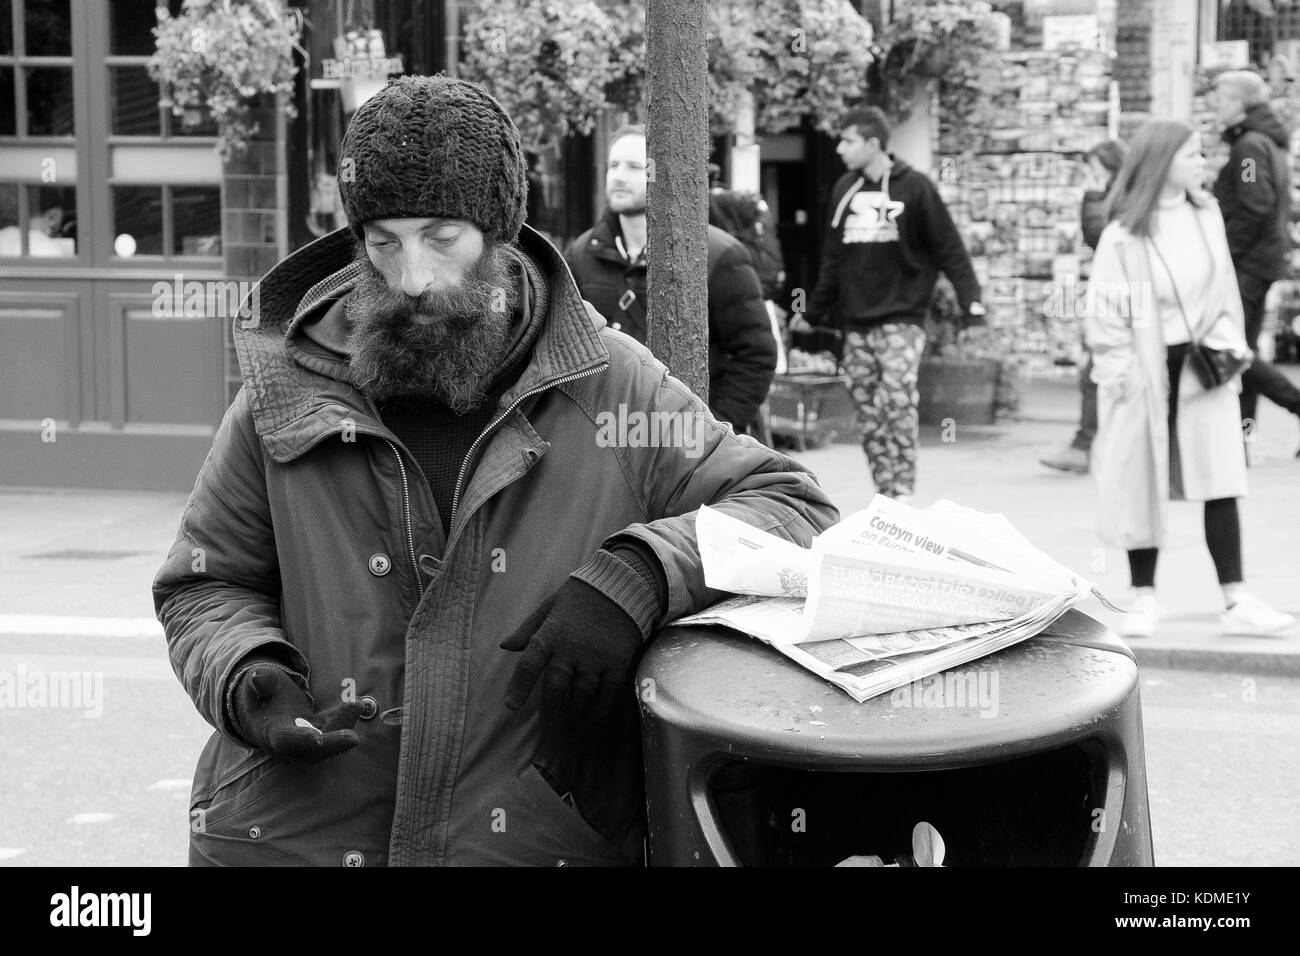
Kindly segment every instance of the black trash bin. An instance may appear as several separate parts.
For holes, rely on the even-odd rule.
[[[923,820],[937,828],[946,846],[945,866],[1148,866],[1153,864],[1136,659],[1117,637],[1088,616],[1072,610],[1044,633],[1005,651],[859,704],[840,690],[759,642],[725,628],[667,628],[656,637],[639,667],[651,865],[833,865],[854,855],[878,855],[887,863],[910,852],[913,825]]]

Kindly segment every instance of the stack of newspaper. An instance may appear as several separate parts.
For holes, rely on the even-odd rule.
[[[852,515],[817,537],[807,550],[706,506],[698,509],[697,536],[708,586],[739,595],[673,624],[721,624],[756,637],[861,701],[1000,650],[1039,633],[1075,605],[1093,595],[1106,601],[1091,585],[1027,542],[1003,516],[976,512],[945,500],[921,510],[877,494],[866,510]]]

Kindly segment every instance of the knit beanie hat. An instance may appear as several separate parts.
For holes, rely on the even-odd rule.
[[[344,135],[339,154],[339,192],[352,233],[361,239],[365,221],[381,218],[445,218],[471,221],[489,238],[505,242],[516,240],[526,214],[527,168],[518,130],[498,102],[477,84],[442,76],[404,76],[393,80],[356,110]]]

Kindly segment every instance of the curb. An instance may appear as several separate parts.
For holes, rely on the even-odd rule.
[[[1224,650],[1170,647],[1144,647],[1126,642],[1136,657],[1140,668],[1146,668],[1260,674],[1279,677],[1300,677],[1300,653],[1279,653],[1243,650]]]

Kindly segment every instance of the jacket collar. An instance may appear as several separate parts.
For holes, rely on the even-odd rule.
[[[358,431],[393,438],[381,423],[373,403],[349,381],[345,362],[307,354],[287,334],[298,329],[306,315],[324,301],[349,291],[361,273],[354,259],[354,238],[345,227],[314,241],[281,261],[253,288],[254,317],[234,320],[234,344],[256,430],[272,458],[285,463],[304,453],[325,436],[343,429],[349,421]],[[516,245],[533,262],[547,287],[549,301],[531,358],[517,382],[500,398],[502,411],[526,394],[557,384],[567,377],[608,364],[609,356],[598,334],[606,322],[583,301],[563,256],[542,236],[525,224]]]

